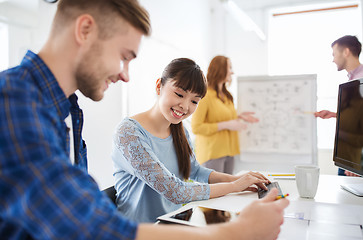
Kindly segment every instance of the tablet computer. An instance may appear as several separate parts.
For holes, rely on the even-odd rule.
[[[206,207],[200,206],[196,206],[188,208],[182,208],[178,210],[161,216],[156,219],[163,223],[171,223],[180,224],[199,227],[205,226],[209,224],[219,223],[231,221],[237,217],[239,213],[224,210]]]

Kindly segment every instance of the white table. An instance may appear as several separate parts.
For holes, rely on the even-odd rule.
[[[340,186],[341,184],[350,183],[363,183],[363,178],[355,177],[349,177],[333,175],[320,175],[319,179],[319,183],[317,193],[314,199],[310,199],[300,198],[297,189],[295,180],[277,180],[284,193],[289,193],[289,199],[292,201],[304,201],[325,203],[346,204],[363,205],[363,197],[358,197],[344,190]]]
[[[285,219],[278,240],[291,239],[297,240],[302,239],[319,239],[330,239],[328,240],[342,239],[346,240],[353,239],[363,239],[363,232],[361,228],[363,224],[363,197],[358,197],[340,188],[340,184],[347,183],[363,183],[363,178],[337,176],[329,175],[321,175],[319,181],[317,193],[314,199],[305,199],[299,197],[295,180],[277,180],[284,194],[289,193],[290,204],[285,211]],[[247,192],[231,194],[218,198],[190,203],[183,207],[186,209],[197,205],[238,212],[251,202],[257,199],[257,193]]]

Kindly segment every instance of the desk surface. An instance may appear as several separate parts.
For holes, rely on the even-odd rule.
[[[291,202],[306,202],[327,203],[336,204],[359,205],[363,206],[363,197],[358,197],[344,190],[340,186],[341,184],[352,183],[363,183],[363,178],[357,177],[350,177],[331,175],[320,175],[319,179],[319,183],[317,193],[314,199],[308,199],[299,197],[298,191],[297,189],[295,180],[290,180],[286,179],[282,180],[274,180],[270,177],[271,181],[277,181],[279,184],[284,194],[289,193],[289,197],[288,197]],[[257,193],[249,192],[244,192],[240,193],[236,193],[214,199],[189,203],[188,205],[192,205],[205,204],[209,206],[216,206],[226,208],[229,210],[233,210],[229,208],[240,208],[244,206],[243,203],[248,203],[254,200],[258,199]],[[240,204],[233,205],[234,201],[240,202]],[[230,202],[233,204],[225,204],[225,202]]]
[[[352,183],[363,183],[363,178],[355,177],[350,177],[331,175],[320,175],[319,179],[319,183],[317,193],[314,199],[310,199],[300,198],[297,189],[295,180],[277,180],[281,188],[284,193],[289,193],[289,199],[292,201],[307,201],[324,203],[345,204],[363,205],[363,197],[358,197],[344,190],[340,186],[341,184]]]
[[[297,189],[295,180],[277,180],[284,194],[289,193],[290,204],[285,211],[285,219],[278,240],[290,239],[363,239],[363,232],[361,227],[363,224],[363,197],[358,197],[342,189],[339,185],[347,183],[363,183],[363,178],[337,176],[331,175],[321,175],[319,181],[317,193],[314,199],[310,199],[300,198]],[[197,205],[238,212],[250,203],[258,198],[257,193],[247,192],[231,194],[218,198],[190,203],[183,207],[186,209]]]

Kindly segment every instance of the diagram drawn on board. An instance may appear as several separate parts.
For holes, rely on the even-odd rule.
[[[296,75],[292,76],[264,76],[242,77],[238,77],[238,113],[249,111],[255,112],[255,116],[259,118],[259,123],[248,124],[248,128],[240,133],[240,139],[241,151],[246,152],[268,152],[298,154],[307,154],[311,153],[316,142],[316,120],[313,114],[316,110],[316,75]]]

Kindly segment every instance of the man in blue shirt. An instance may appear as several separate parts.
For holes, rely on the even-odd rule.
[[[0,239],[170,239],[194,238],[203,239],[220,239],[224,237],[231,239],[256,237],[261,239],[277,237],[283,218],[283,210],[288,204],[288,200],[274,201],[278,192],[274,191],[262,201],[257,201],[241,212],[239,219],[232,223],[209,227],[209,231],[202,229],[171,226],[158,226],[151,224],[138,224],[128,220],[119,213],[109,199],[99,189],[96,183],[87,173],[86,146],[82,139],[82,113],[77,104],[77,98],[73,93],[78,89],[86,96],[96,101],[101,100],[105,91],[111,82],[128,81],[128,63],[136,57],[142,36],[151,33],[148,13],[134,0],[60,0],[49,38],[38,54],[28,51],[20,65],[0,73]],[[71,164],[69,149],[70,138],[67,126],[64,121],[70,112],[72,116],[75,164]],[[123,66],[120,70],[120,60]]]

